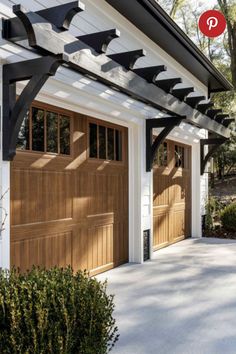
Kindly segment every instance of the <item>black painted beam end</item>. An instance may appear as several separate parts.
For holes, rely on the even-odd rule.
[[[171,79],[167,79],[157,80],[155,83],[156,85],[163,90],[168,93],[174,88],[174,86],[180,83],[182,83],[182,79],[180,78],[169,78]]]
[[[185,88],[181,88],[173,89],[171,93],[171,94],[177,98],[181,101],[185,100],[190,93],[194,92],[194,88],[192,87],[189,87]]]
[[[157,79],[157,76],[162,72],[167,71],[167,67],[164,65],[160,65],[158,66],[147,67],[141,68],[133,69],[134,74],[135,73],[146,80],[150,83],[155,83]]]
[[[212,119],[214,119],[218,114],[222,113],[222,109],[212,109],[207,111],[207,116],[211,118]]]
[[[136,62],[139,58],[146,56],[146,51],[142,49],[138,49],[140,50],[136,50],[127,52],[117,53],[109,55],[108,56],[108,57],[127,69],[127,70],[131,70],[133,69]]]
[[[197,110],[204,114],[211,108],[215,105],[214,104],[213,102],[209,102],[207,103],[198,104],[197,106]]]
[[[116,29],[110,29],[112,30],[108,30],[95,33],[88,34],[77,37],[80,40],[91,47],[98,53],[106,53],[106,52],[111,41],[115,39],[120,37],[120,31]]]
[[[234,121],[235,123],[235,119],[231,118],[232,119],[224,119],[223,123],[221,123],[225,126],[224,127],[228,128]]]
[[[190,97],[187,97],[185,101],[187,104],[193,108],[196,108],[198,106],[199,102],[200,102],[206,99],[206,97],[204,96],[194,96]]]

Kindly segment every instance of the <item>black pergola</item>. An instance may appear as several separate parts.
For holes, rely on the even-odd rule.
[[[147,172],[151,170],[154,155],[161,143],[175,126],[179,125],[183,119],[188,123],[207,130],[217,136],[214,140],[213,150],[231,136],[228,127],[232,120],[227,119],[228,115],[222,115],[222,110],[208,110],[213,104],[200,104],[206,97],[187,97],[190,93],[194,91],[193,87],[174,89],[175,85],[182,82],[181,78],[158,79],[158,75],[167,68],[163,65],[134,69],[134,65],[137,60],[146,54],[142,49],[106,56],[107,47],[112,40],[119,37],[119,30],[113,29],[77,37],[70,34],[68,30],[73,17],[79,12],[85,10],[80,1],[74,1],[70,3],[35,12],[27,12],[19,5],[13,6],[13,11],[16,17],[3,21],[3,38],[13,42],[17,42],[27,39],[29,45],[18,44],[39,54],[41,58],[10,64],[3,65],[3,159],[9,161],[15,157],[18,134],[25,115],[32,102],[48,78],[56,73],[57,68],[61,65],[65,65],[71,69],[93,78],[157,109],[165,113],[166,117],[159,119],[147,119],[146,124],[146,136],[147,140],[146,151],[147,162],[146,167]],[[16,101],[16,81],[30,80]],[[152,130],[157,127],[164,129],[152,144]],[[202,167],[211,154],[211,149],[207,156],[202,156]],[[212,141],[207,139],[202,145],[212,146]]]

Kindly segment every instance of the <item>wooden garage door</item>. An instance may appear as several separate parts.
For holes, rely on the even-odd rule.
[[[187,237],[191,236],[191,147],[170,141],[166,141],[161,146],[156,155],[154,164],[153,173],[153,245],[155,250],[181,240]]]
[[[17,266],[23,271],[30,268],[34,265],[47,267],[72,265],[74,270],[83,269],[90,270],[92,275],[117,266],[128,261],[128,138],[127,129],[53,107],[35,103],[31,109],[22,126],[20,134],[17,155],[11,165],[11,265]]]

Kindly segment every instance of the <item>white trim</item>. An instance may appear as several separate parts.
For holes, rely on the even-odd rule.
[[[7,213],[7,217],[5,222],[4,229],[1,234],[1,258],[0,265],[2,268],[9,269],[10,267],[10,162],[6,161],[2,161],[1,182],[2,182],[1,189],[1,196],[5,193],[4,197],[2,201],[2,208],[1,219],[2,221],[5,215],[5,211]]]
[[[196,145],[192,145],[192,170],[191,174],[192,176],[192,180],[191,185],[192,183],[192,237],[198,238],[202,236],[201,217],[201,185],[200,164],[200,144],[194,144]]]
[[[1,116],[1,120],[0,124],[1,130],[0,161],[0,195],[4,196],[1,202],[0,219],[0,225],[2,225],[3,220],[6,218],[3,230],[0,235],[0,267],[8,269],[10,268],[10,162],[2,161],[2,102],[2,85],[0,85],[0,100]],[[2,76],[2,66],[5,62],[2,60],[0,60],[0,79]],[[1,84],[1,79],[0,82]],[[7,218],[6,215],[7,213]]]

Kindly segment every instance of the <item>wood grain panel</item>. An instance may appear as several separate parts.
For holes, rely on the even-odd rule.
[[[154,250],[161,248],[190,236],[191,236],[191,147],[170,141],[167,140],[168,150],[168,165],[165,167],[155,166],[153,170],[153,246]],[[184,168],[175,168],[175,144],[185,147],[185,164]]]
[[[42,235],[41,237],[34,237],[32,238],[28,237],[24,238],[20,241],[16,241],[11,243],[11,259],[12,263],[21,269],[21,271],[25,271],[29,269],[34,265],[35,266],[50,268],[54,266],[65,267],[72,264],[72,236],[71,232],[66,232],[64,233],[58,233],[50,236],[46,235]]]
[[[11,164],[11,264],[25,270],[34,265],[49,267],[56,265],[65,266],[70,263],[76,272],[77,269],[89,270],[93,275],[128,261],[128,129],[116,126],[109,123],[109,127],[116,128],[122,132],[122,161],[104,161],[97,159],[90,159],[88,149],[88,126],[90,121],[104,125],[108,124],[83,115],[65,111],[59,110],[59,114],[63,113],[71,117],[71,156],[64,156],[25,151],[18,151],[15,159]],[[57,108],[37,103],[37,106],[55,111]]]

